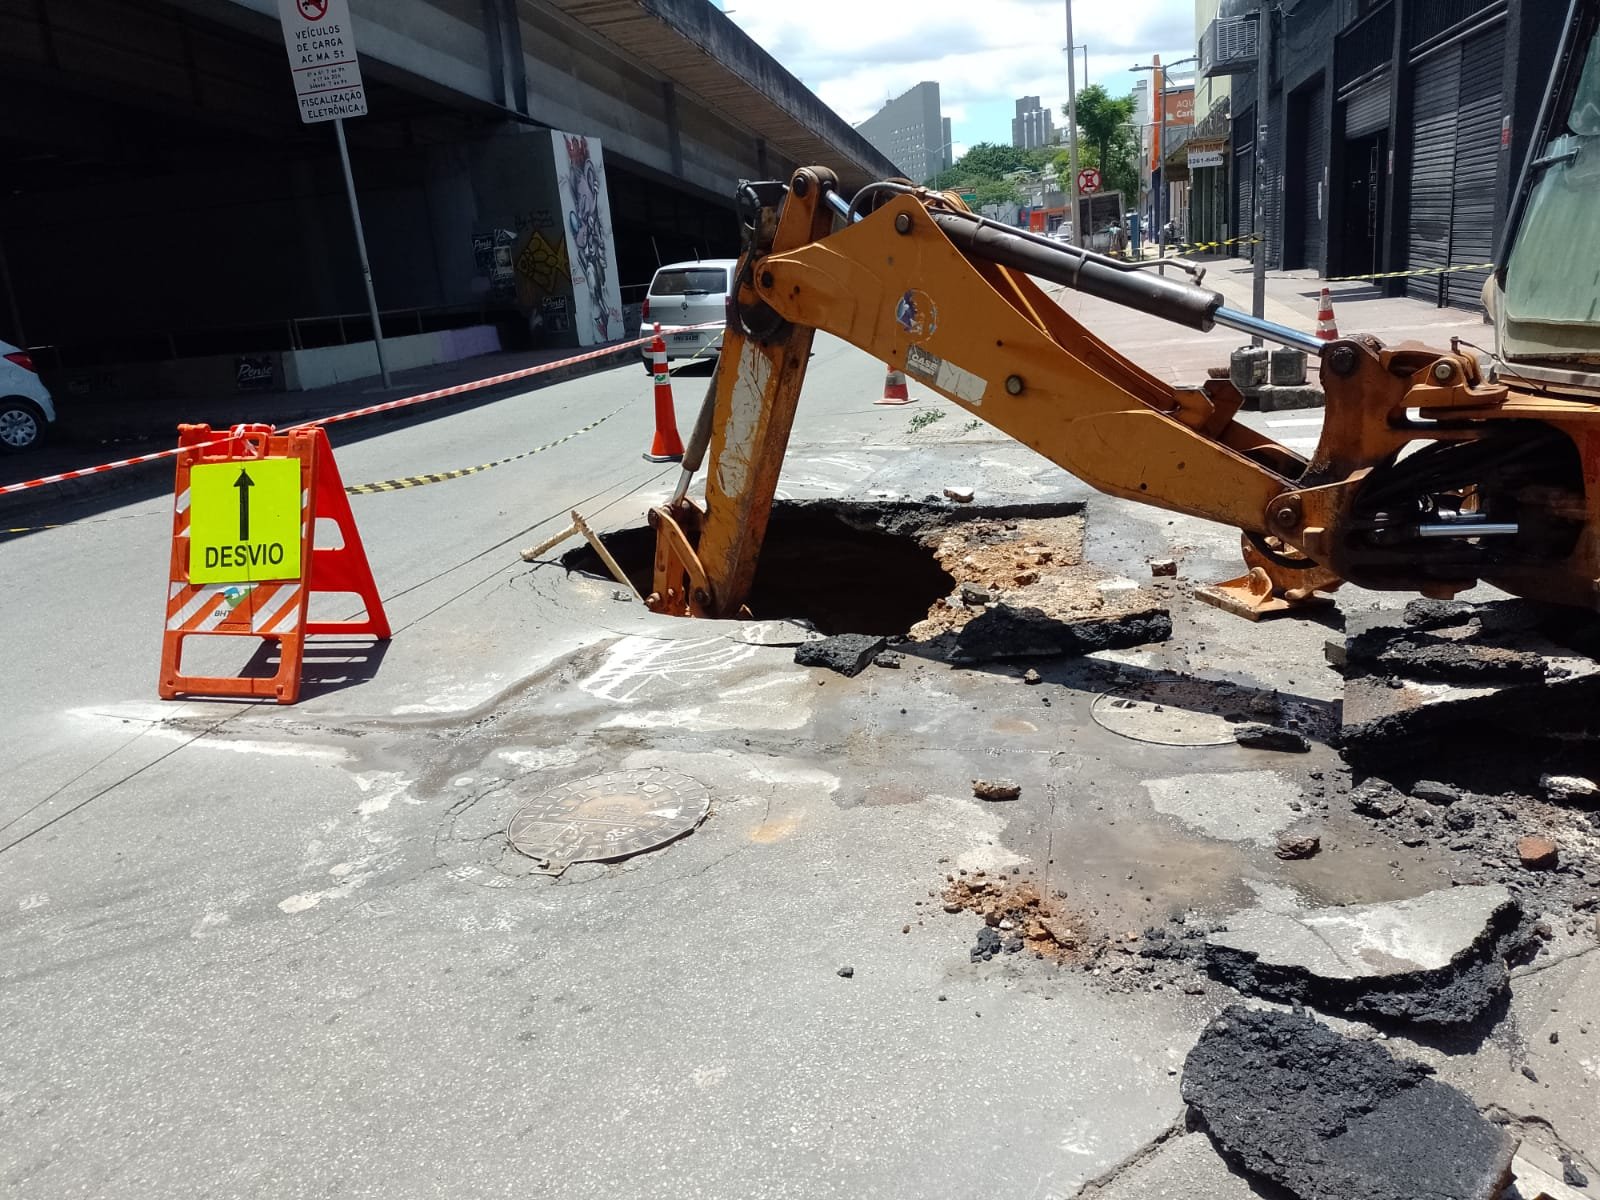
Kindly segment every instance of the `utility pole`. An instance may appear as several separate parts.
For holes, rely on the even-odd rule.
[[[1068,183],[1069,213],[1074,244],[1085,245],[1084,232],[1080,227],[1078,185],[1079,165],[1078,132],[1076,117],[1076,95],[1075,62],[1073,50],[1072,0],[1065,0],[1068,94],[1069,150],[1069,179]]]
[[[1166,255],[1166,210],[1168,189],[1165,171],[1167,148],[1167,136],[1166,71],[1157,58],[1152,80],[1155,84],[1156,101],[1159,113],[1159,132],[1156,155],[1156,168],[1159,173],[1159,187],[1156,198],[1156,218],[1158,230],[1158,258],[1164,259]],[[1164,276],[1164,266],[1159,270]]]
[[[1271,15],[1270,0],[1258,0],[1258,33],[1256,122],[1257,126],[1253,156],[1253,202],[1254,214],[1252,236],[1254,243],[1252,299],[1252,316],[1258,319],[1264,318],[1266,272],[1265,197],[1267,174],[1265,167],[1265,153],[1268,137],[1268,116],[1270,80]],[[1263,346],[1263,338],[1256,336],[1251,339],[1254,346]]]

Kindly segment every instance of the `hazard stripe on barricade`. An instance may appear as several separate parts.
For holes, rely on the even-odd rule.
[[[653,334],[573,357],[501,374],[297,424],[282,430],[307,429],[408,407],[550,372],[583,362],[591,361],[647,344],[653,339]],[[175,457],[179,452],[177,447],[157,452],[0,486],[0,496],[88,477],[120,469]],[[719,328],[720,321],[697,325],[672,327],[670,332],[683,332]],[[219,438],[205,444],[211,446],[223,444],[227,439]]]
[[[1494,270],[1497,266],[1493,263],[1458,265],[1436,268],[1427,268],[1329,278],[1326,282],[1339,282],[1418,277],[1469,271]]]
[[[298,581],[276,583],[260,583],[193,585],[177,582],[171,583],[166,629],[176,632],[206,632],[216,628],[247,600],[251,600],[251,632],[264,635],[294,632],[300,625],[300,606],[298,602],[302,586]]]

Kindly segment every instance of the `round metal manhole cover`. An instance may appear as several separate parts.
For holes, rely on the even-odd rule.
[[[1090,709],[1095,722],[1110,731],[1133,740],[1172,746],[1209,746],[1233,743],[1236,723],[1248,719],[1248,691],[1230,684],[1188,680],[1154,681],[1121,691],[1101,694]]]
[[[609,773],[575,780],[551,789],[518,809],[507,826],[506,837],[511,848],[543,865],[614,861],[655,849],[691,832],[709,813],[710,795],[706,786],[685,775],[659,769]]]

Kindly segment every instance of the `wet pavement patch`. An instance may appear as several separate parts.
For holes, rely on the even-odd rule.
[[[1301,1012],[1268,1012],[1230,1006],[1208,1026],[1186,1060],[1181,1083],[1184,1101],[1193,1106],[1223,1157],[1307,1200],[1492,1200],[1508,1184],[1516,1140],[1483,1117],[1468,1096],[1434,1079],[1425,1064],[1393,1057],[1378,1044],[1345,1038]]]
[[[1308,909],[1274,901],[1230,915],[1206,940],[1206,967],[1215,978],[1244,993],[1276,1001],[1302,1003],[1325,1011],[1439,1027],[1468,1026],[1487,1016],[1509,987],[1507,960],[1529,937],[1522,929],[1520,905],[1505,888],[1464,886],[1392,903]]]

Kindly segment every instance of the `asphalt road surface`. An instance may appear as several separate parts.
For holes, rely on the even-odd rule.
[[[934,895],[953,870],[1036,869],[1104,932],[1250,901],[1243,880],[1284,880],[1327,902],[1409,896],[1440,885],[1430,854],[1356,844],[1317,865],[1281,864],[1255,839],[1199,830],[1153,810],[1151,780],[1216,775],[1224,802],[1260,810],[1259,784],[1310,791],[1304,771],[1332,764],[1323,746],[1287,773],[1260,750],[1150,746],[1108,734],[1088,713],[1116,672],[1180,667],[1325,702],[1338,681],[1320,667],[1321,627],[1277,626],[1273,637],[1199,605],[1184,607],[1175,644],[1055,669],[1034,689],[1010,669],[963,671],[925,662],[848,681],[804,670],[745,626],[656,619],[609,584],[517,557],[580,509],[603,531],[634,524],[672,489],[678,469],[646,463],[651,393],[633,366],[340,445],[337,461],[349,484],[475,466],[605,422],[556,448],[467,478],[352,500],[396,636],[384,651],[316,655],[302,703],[291,708],[156,699],[172,501],[144,499],[0,545],[8,683],[0,754],[0,1182],[24,1198],[245,1196],[1066,1197],[1130,1159],[1182,1117],[1176,1072],[1203,1025],[1227,999],[1218,989],[1108,988],[1106,979],[1029,956],[972,964],[976,917],[945,914]],[[921,496],[961,482],[987,500],[1089,501],[1085,488],[938,398],[881,408],[882,366],[826,337],[813,360],[782,488],[786,496]],[[521,806],[555,785],[606,772],[656,770],[687,775],[709,790],[711,816],[682,841],[614,866],[577,865],[555,880],[508,862],[504,829]],[[1236,570],[1234,534],[1098,498],[1090,506],[1090,557],[1141,579],[1149,557],[1178,553],[1191,581]],[[981,770],[1020,779],[1024,799],[1010,808],[974,801],[968,783]],[[687,432],[706,376],[677,378],[679,418]],[[188,665],[233,672],[243,655],[224,645]]]

